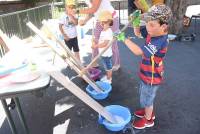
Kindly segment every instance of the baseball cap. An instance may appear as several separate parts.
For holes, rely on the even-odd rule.
[[[172,16],[172,12],[170,8],[167,6],[163,4],[157,4],[159,5],[155,5],[150,8],[148,12],[143,14],[142,16],[142,20],[147,21],[155,20],[159,20],[163,22],[164,23],[169,23],[170,20]]]

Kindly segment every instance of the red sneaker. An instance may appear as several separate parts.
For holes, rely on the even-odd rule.
[[[132,124],[134,128],[139,129],[143,129],[147,127],[153,127],[154,125],[154,121],[152,119],[148,120],[144,117],[138,120],[133,122],[133,124]]]
[[[134,115],[140,118],[143,118],[145,113],[145,110],[143,109],[141,109],[136,111],[135,110]],[[155,115],[153,111],[152,114],[152,118],[150,119],[155,120]]]

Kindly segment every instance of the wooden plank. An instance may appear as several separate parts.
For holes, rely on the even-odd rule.
[[[94,81],[89,78],[87,74],[83,74],[81,69],[80,68],[75,66],[71,61],[67,59],[64,62],[67,60],[68,63],[72,63],[70,65],[77,73],[78,74],[90,85],[98,92],[102,92],[103,90],[102,88],[97,85]],[[59,51],[53,43],[52,45],[52,43],[49,39],[48,40],[45,36],[41,31],[30,22],[29,23],[28,21],[27,26],[31,29],[43,39],[53,50],[54,51],[61,57],[62,57],[62,56]],[[66,53],[65,55],[67,58],[68,54],[67,56],[68,53]],[[70,56],[72,55],[69,52]],[[67,48],[66,51],[68,52]]]
[[[79,87],[69,80],[70,79],[61,73],[56,71],[52,71],[47,73],[51,76],[57,81],[61,84],[73,94],[81,100],[86,104],[89,106],[98,113],[104,117],[104,118],[112,123],[118,123],[111,113],[109,112],[102,106],[87,94],[79,88]]]

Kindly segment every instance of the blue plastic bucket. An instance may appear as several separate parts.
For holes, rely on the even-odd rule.
[[[86,91],[95,99],[99,100],[106,99],[104,98],[108,97],[109,93],[112,89],[112,86],[108,83],[100,81],[96,81],[96,84],[102,89],[104,90],[102,92],[98,92],[95,90],[89,85],[86,87]]]
[[[112,114],[114,118],[118,121],[118,123],[114,124],[108,121],[100,115],[99,116],[98,122],[101,124],[103,124],[108,130],[113,131],[120,131],[124,129],[126,125],[130,122],[131,118],[131,114],[129,109],[125,107],[118,105],[109,105],[111,106],[106,106],[105,109]]]

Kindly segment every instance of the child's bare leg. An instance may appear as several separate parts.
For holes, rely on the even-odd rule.
[[[76,58],[77,58],[81,63],[80,56],[79,52],[76,52],[74,53]]]
[[[153,105],[149,107],[145,107],[145,118],[148,120],[150,120],[152,116],[153,109]]]
[[[107,78],[108,80],[112,79],[112,70],[107,70],[109,71],[106,71]]]

